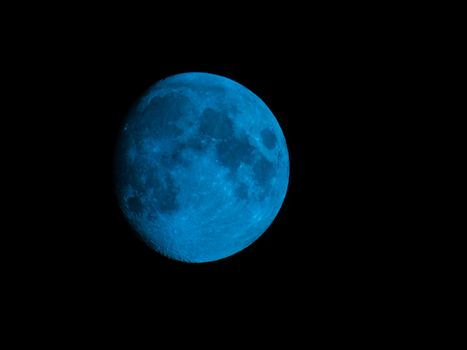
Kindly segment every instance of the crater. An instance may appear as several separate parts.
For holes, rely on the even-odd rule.
[[[173,212],[179,209],[179,204],[177,198],[178,192],[179,194],[179,189],[175,181],[171,175],[167,172],[161,173],[157,171],[153,171],[148,177],[145,184],[147,189],[153,191],[154,198],[149,199],[154,202],[158,210],[165,213]]]
[[[266,148],[271,150],[272,149],[276,146],[277,140],[275,134],[269,129],[263,129],[261,132],[261,136],[262,142],[265,146]]]
[[[172,169],[177,166],[187,166],[188,164],[185,158],[184,160],[183,153],[184,150],[189,147],[186,142],[177,142],[171,150],[160,155],[160,162],[163,168]]]
[[[126,200],[125,205],[131,212],[138,213],[141,211],[147,211],[148,206],[153,206],[157,210],[168,212],[174,211],[178,209],[179,205],[177,197],[179,190],[177,183],[168,169],[185,164],[181,153],[174,150],[174,152],[168,152],[151,159],[151,163],[147,164],[148,160],[146,156],[140,154],[133,158],[127,155],[123,155],[119,161],[116,179],[116,185],[120,188],[131,189],[130,197]]]
[[[229,169],[233,172],[235,172],[241,163],[251,164],[253,160],[253,156],[254,148],[249,142],[247,136],[243,135],[239,137],[230,138],[225,140],[220,141],[216,146],[217,155],[221,164]]]
[[[235,187],[235,193],[238,198],[243,199],[248,199],[249,195],[248,191],[248,187],[245,183],[241,182],[238,182]]]
[[[187,113],[186,109],[190,106],[190,100],[185,96],[175,93],[171,93],[163,96],[154,97],[141,113],[139,120],[141,121],[136,129],[140,130],[134,130],[136,135],[146,135],[150,133],[151,137],[171,136],[170,137],[183,135],[183,130],[175,124]]]
[[[179,209],[179,204],[177,200],[177,196],[179,192],[179,188],[175,186],[175,183],[172,177],[168,176],[162,189],[161,193],[156,193],[158,206],[161,212],[173,212]]]
[[[273,163],[265,158],[265,157],[261,155],[254,163],[252,167],[253,172],[256,183],[261,186],[267,186],[273,176]]]
[[[231,119],[223,113],[210,108],[206,108],[202,114],[201,117],[199,130],[202,135],[206,135],[211,137],[215,139],[223,139],[231,137],[233,134],[233,123]]]

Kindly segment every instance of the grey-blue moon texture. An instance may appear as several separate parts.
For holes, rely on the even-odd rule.
[[[287,191],[289,175],[289,159],[285,138],[275,117],[262,100],[247,88],[227,78],[213,74],[192,72],[174,75],[158,82],[136,103],[124,122],[117,144],[115,163],[115,181],[118,200],[123,213],[131,225],[150,247],[166,257],[184,262],[199,263],[219,260],[241,251],[256,240],[265,232],[279,212]]]

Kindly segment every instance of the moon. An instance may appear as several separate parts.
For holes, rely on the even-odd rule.
[[[151,248],[170,259],[192,263],[201,263],[214,261],[228,257],[244,249],[258,239],[272,223],[282,206],[287,190],[289,175],[289,159],[285,137],[274,115],[261,99],[245,87],[225,77],[207,73],[190,72],[171,76],[156,83],[142,96],[129,113],[122,126],[115,151],[115,188],[121,210],[132,227]]]

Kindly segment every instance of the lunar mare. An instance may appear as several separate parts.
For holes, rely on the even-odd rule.
[[[188,262],[207,262],[224,258],[240,251],[256,240],[268,227],[277,215],[286,194],[289,174],[289,163],[286,142],[277,120],[265,104],[251,91],[230,79],[207,73],[185,73],[170,77],[155,84],[138,102],[129,114],[122,128],[116,151],[116,190],[122,212],[131,225],[154,250],[172,259]]]

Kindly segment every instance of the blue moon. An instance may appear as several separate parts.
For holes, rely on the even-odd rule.
[[[115,152],[115,188],[121,210],[131,226],[152,249],[171,259],[192,263],[201,263],[214,261],[228,257],[246,248],[261,236],[271,224],[280,210],[286,194],[289,180],[289,158],[285,137],[274,115],[262,100],[247,88],[225,77],[206,73],[191,72],[171,76],[156,83],[137,101],[122,124]]]

